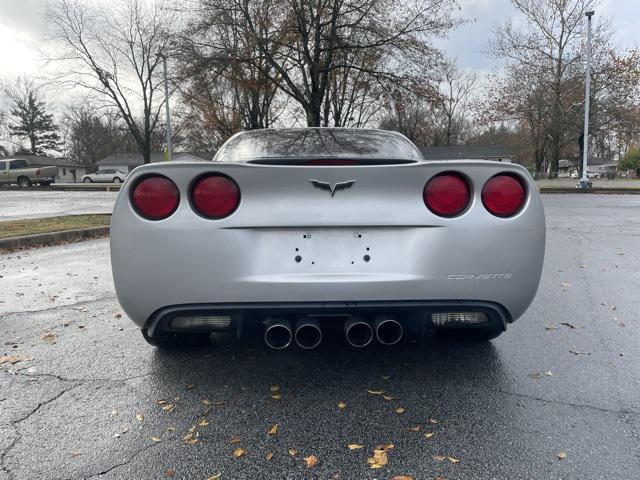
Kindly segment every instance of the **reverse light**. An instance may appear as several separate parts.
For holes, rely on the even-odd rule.
[[[466,180],[460,174],[448,172],[440,174],[430,179],[425,186],[423,192],[423,199],[426,206],[434,213],[439,216],[446,217],[453,217],[458,215],[466,209],[470,199],[470,188]]]
[[[486,323],[488,319],[487,315],[483,312],[439,312],[430,314],[432,322],[435,327],[443,327],[453,325],[460,325],[479,324]]]
[[[203,216],[210,219],[222,219],[232,214],[238,206],[240,201],[240,190],[237,184],[230,178],[220,174],[213,174],[200,177],[193,186],[191,194],[192,205],[197,212]]]
[[[211,316],[179,316],[174,318],[171,322],[171,328],[210,328],[214,330],[227,330],[231,325],[232,320],[230,316],[218,315]]]
[[[499,174],[489,179],[484,186],[482,192],[482,201],[486,209],[492,214],[499,217],[510,217],[518,213],[524,205],[526,197],[526,192],[522,182],[519,178],[513,175],[505,174]]]
[[[161,220],[170,216],[177,209],[179,202],[179,192],[177,186],[170,180],[164,176],[156,175],[152,175],[144,178],[136,184],[131,195],[131,201],[134,208],[138,214],[147,219],[152,220]]]

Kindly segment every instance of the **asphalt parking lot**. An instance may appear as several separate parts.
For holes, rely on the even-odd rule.
[[[78,214],[111,213],[118,192],[94,191],[58,191],[36,188],[28,190],[19,190],[4,188],[0,188],[0,221],[5,221]]]
[[[449,344],[430,340],[398,347],[354,350],[334,340],[311,352],[294,349],[275,352],[258,345],[237,343],[231,336],[218,336],[210,347],[169,353],[153,350],[120,311],[111,282],[107,239],[0,255],[0,353],[21,361],[0,363],[0,479],[164,478],[209,479],[308,478],[331,479],[388,479],[403,475],[418,479],[638,479],[640,470],[640,197],[609,195],[544,195],[548,230],[545,266],[539,292],[529,311],[503,335],[487,345]],[[389,463],[372,470],[367,460],[381,444]]]

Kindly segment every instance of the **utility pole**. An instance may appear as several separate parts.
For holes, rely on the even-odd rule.
[[[587,31],[587,50],[586,55],[587,59],[586,68],[585,91],[585,102],[584,121],[583,144],[582,176],[577,188],[582,188],[586,189],[591,187],[591,185],[588,181],[587,172],[589,136],[589,120],[590,98],[591,66],[591,53],[592,17],[594,14],[594,10],[586,12],[588,26]]]
[[[168,157],[168,161],[172,161],[172,148],[171,127],[170,116],[169,95],[168,82],[167,71],[166,56],[162,52],[158,52],[156,56],[162,58],[163,63],[164,77],[165,102],[166,114],[166,138]]]

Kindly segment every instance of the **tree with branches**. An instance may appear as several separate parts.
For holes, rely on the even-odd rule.
[[[171,40],[170,32],[176,20],[176,14],[161,1],[150,3],[143,0],[126,0],[116,3],[97,3],[84,0],[63,0],[48,7],[46,16],[49,27],[48,38],[59,45],[55,55],[50,60],[64,63],[63,69],[55,79],[63,85],[83,88],[92,94],[93,99],[101,107],[118,111],[145,162],[149,163],[155,129],[159,127],[160,117],[165,100],[161,94],[162,89],[161,60],[157,54],[168,52]]]

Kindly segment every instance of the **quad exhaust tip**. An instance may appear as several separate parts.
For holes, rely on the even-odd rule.
[[[316,319],[306,318],[301,318],[296,322],[294,338],[297,345],[302,348],[308,350],[313,349],[319,346],[322,340],[322,332],[319,324]]]
[[[374,327],[376,338],[381,344],[391,346],[399,342],[403,336],[403,329],[402,324],[393,318],[385,317],[377,317],[374,321]]]
[[[278,350],[287,348],[292,343],[293,336],[290,322],[286,320],[271,320],[268,324],[265,330],[264,337],[265,342],[270,348]]]
[[[345,322],[344,329],[347,341],[351,346],[359,348],[365,347],[371,343],[374,334],[372,326],[365,320],[361,317],[351,317]]]

